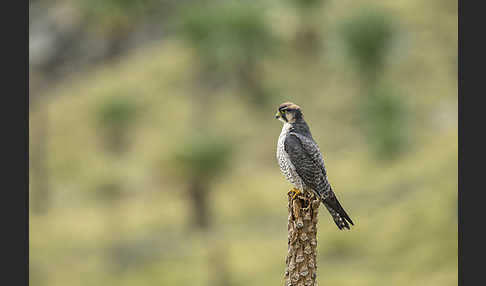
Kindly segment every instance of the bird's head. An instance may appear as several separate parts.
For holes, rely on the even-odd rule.
[[[295,122],[299,119],[302,119],[303,115],[300,107],[297,105],[291,102],[283,102],[278,108],[278,110],[275,116],[276,119],[278,119],[284,123],[289,123],[291,124]]]

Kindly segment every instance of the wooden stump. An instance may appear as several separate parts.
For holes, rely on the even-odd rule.
[[[285,286],[317,286],[316,278],[317,264],[316,265],[317,249],[317,233],[318,211],[320,200],[313,193],[305,191],[304,193],[299,195],[292,199],[292,193],[288,198],[288,253],[286,259],[286,268],[284,277],[285,281]]]

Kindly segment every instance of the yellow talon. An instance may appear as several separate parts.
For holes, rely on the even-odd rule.
[[[291,194],[289,193],[293,193],[292,199],[295,199],[296,196],[300,194],[302,194],[302,193],[299,189],[295,188],[291,189],[288,193],[289,196]]]

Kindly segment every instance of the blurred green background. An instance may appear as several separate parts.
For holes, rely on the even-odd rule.
[[[287,249],[287,192],[291,186],[280,173],[274,152],[282,124],[273,118],[277,107],[283,100],[298,103],[324,156],[331,185],[356,225],[351,231],[339,232],[325,209],[321,207],[318,234],[318,285],[457,285],[457,1],[377,1],[297,0],[238,1],[142,0],[31,0],[29,41],[30,127],[30,285],[214,285],[218,286],[282,285]]]

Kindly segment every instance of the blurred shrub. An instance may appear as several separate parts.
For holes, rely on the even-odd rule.
[[[407,124],[405,120],[406,110],[403,99],[395,94],[395,88],[380,84],[382,74],[386,67],[386,57],[397,30],[395,24],[386,12],[373,8],[366,8],[349,19],[344,21],[341,27],[342,36],[349,55],[356,65],[364,84],[366,94],[360,106],[366,126],[368,141],[378,159],[392,159],[403,151],[407,137]]]
[[[113,174],[100,174],[99,181],[94,192],[93,197],[102,207],[104,215],[104,229],[107,247],[111,245],[118,240],[123,230],[124,222],[121,218],[123,199],[125,192],[123,181],[117,176]]]
[[[96,192],[96,198],[101,202],[106,205],[110,205],[118,203],[121,198],[123,194],[123,189],[122,184],[119,180],[111,179],[109,180],[105,178],[104,180],[99,186]]]
[[[201,73],[206,81],[225,82],[229,79],[234,79],[247,94],[249,99],[257,105],[265,103],[266,91],[261,81],[258,64],[262,58],[271,51],[273,42],[272,34],[265,24],[262,10],[251,4],[232,1],[209,4],[199,4],[190,5],[182,14],[180,24],[181,37],[186,40],[194,50],[201,64]]]
[[[83,13],[90,23],[98,29],[109,31],[121,29],[129,29],[135,24],[156,11],[160,10],[160,7],[166,6],[172,2],[171,0],[139,0],[135,1],[131,0],[105,0],[101,1],[91,0],[77,2]]]
[[[181,171],[184,172],[184,176],[197,177],[206,180],[210,180],[222,174],[226,170],[229,165],[229,156],[231,151],[231,147],[225,139],[221,137],[208,135],[210,136],[195,135],[181,145],[178,150],[175,151],[173,159],[176,165],[181,168]]]
[[[107,246],[105,250],[107,257],[110,261],[111,271],[115,274],[120,274],[130,270],[139,270],[144,268],[160,259],[160,253],[159,248],[162,247],[158,241],[150,237],[146,238],[143,237],[134,239],[120,239],[119,233],[117,236],[118,240]]]
[[[209,212],[208,207],[209,185],[215,178],[220,177],[230,168],[230,156],[232,152],[231,144],[222,137],[210,135],[205,136],[196,134],[188,138],[174,153],[172,158],[173,168],[178,172],[177,176],[186,182],[188,189],[188,193],[193,212],[193,223],[196,227],[205,228],[209,226]]]
[[[350,56],[354,61],[362,73],[362,77],[366,79],[375,80],[378,73],[382,71],[385,61],[385,57],[395,31],[394,25],[389,16],[380,10],[374,9],[366,9],[358,14],[347,20],[342,24],[341,31],[342,36]]]
[[[98,126],[101,129],[106,145],[110,151],[117,153],[121,153],[125,151],[127,146],[127,137],[133,124],[138,117],[139,113],[139,106],[135,103],[133,99],[127,96],[112,96],[104,101],[98,106],[96,115]]]
[[[180,30],[182,36],[194,49],[203,62],[207,62],[224,68],[231,69],[231,65],[240,63],[252,57],[257,57],[266,53],[270,46],[271,35],[265,24],[262,12],[254,6],[247,4],[239,4],[238,2],[230,1],[223,4],[204,5],[198,4],[190,5],[183,13],[181,17]]]
[[[153,27],[165,26],[170,18],[168,15],[175,10],[177,1],[171,0],[105,0],[101,1],[93,0],[75,1],[81,13],[92,38],[95,34],[100,34],[98,38],[106,44],[106,57],[112,57],[117,56],[129,46],[130,36],[136,33],[142,33],[144,29],[148,28],[147,24]],[[156,39],[159,35],[152,30],[151,36]]]
[[[308,59],[315,60],[315,56],[318,54],[322,47],[321,42],[322,44],[321,28],[323,15],[320,13],[320,7],[326,0],[289,0],[295,9],[298,15],[299,22],[294,39],[294,44],[300,53],[308,58]]]
[[[322,4],[326,0],[290,0],[295,6],[301,9],[312,9],[317,7]]]
[[[367,131],[368,140],[372,148],[379,159],[393,159],[403,151],[406,145],[407,135],[407,122],[406,117],[407,109],[405,103],[401,97],[396,95],[394,88],[384,85],[380,85],[370,90],[362,105]]]

